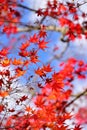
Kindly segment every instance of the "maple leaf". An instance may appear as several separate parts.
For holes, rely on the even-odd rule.
[[[20,59],[16,59],[16,57],[12,62],[13,65],[22,65],[23,63],[24,62]]]
[[[59,5],[59,10],[62,11],[66,11],[67,10],[66,6],[61,3]]]
[[[47,33],[46,32],[41,30],[39,33],[39,37],[41,38],[45,38],[47,35]]]
[[[0,94],[1,97],[5,97],[9,95],[10,94],[6,91],[1,91]]]
[[[30,63],[30,61],[28,60],[26,60],[22,63],[24,64],[22,65],[27,67]]]
[[[50,64],[43,66],[43,70],[46,72],[51,72],[52,71],[52,67],[51,69]]]
[[[19,77],[24,75],[26,71],[27,70],[24,70],[20,67],[19,67],[15,69],[16,73],[16,77]]]
[[[3,56],[7,56],[9,48],[8,50],[8,48],[4,48],[0,51],[0,55]]]
[[[85,107],[81,107],[83,108],[80,108],[78,112],[75,117],[76,117],[77,122],[79,125],[84,124],[86,124],[87,122],[87,108]]]
[[[27,42],[22,44],[20,48],[20,50],[24,50],[28,47],[29,47],[30,44],[28,40]]]
[[[31,37],[30,37],[29,41],[33,43],[38,43],[39,40],[37,35],[35,34]]]
[[[19,51],[19,55],[23,57],[28,57],[29,56],[29,52],[24,50],[20,52]]]
[[[7,58],[5,58],[5,59],[1,61],[1,65],[4,67],[6,67],[10,65],[11,60]]]
[[[8,70],[7,69],[4,73],[5,76],[10,76],[10,71]]]
[[[37,54],[37,51],[33,49],[33,50],[29,52],[30,60],[33,64],[34,63],[39,62]]]
[[[81,128],[79,124],[78,126],[75,126],[74,130],[82,130],[82,126]]]
[[[30,61],[33,63],[35,63],[39,62],[38,57],[37,55],[34,55],[30,57]]]
[[[25,96],[25,95],[21,97],[20,100],[22,102],[26,100],[27,98],[28,100],[28,96]]]
[[[26,106],[25,111],[29,112],[33,111],[32,110],[30,106]]]
[[[35,70],[35,73],[41,77],[44,76],[46,76],[42,68],[37,68],[39,69]]]
[[[44,41],[45,40],[40,40],[38,44],[39,48],[40,49],[44,50],[44,49],[48,47],[46,45],[49,43]]]
[[[0,111],[1,113],[4,109],[4,105],[1,105],[0,103]]]
[[[14,112],[16,110],[14,109],[8,109],[9,112]]]
[[[72,92],[71,90],[67,90],[64,94],[65,94],[65,99],[68,99],[70,96]]]
[[[68,130],[68,126],[61,125],[58,129],[57,127],[57,130]]]
[[[0,85],[1,87],[3,83],[4,85],[4,82],[2,78],[0,80]]]
[[[55,91],[53,89],[53,92],[52,90],[48,96],[48,99],[51,100],[56,100],[57,98]]]
[[[42,95],[38,95],[36,98],[35,105],[38,107],[44,107],[45,100]]]
[[[38,9],[37,12],[36,10],[37,16],[41,16],[43,14],[42,9]]]

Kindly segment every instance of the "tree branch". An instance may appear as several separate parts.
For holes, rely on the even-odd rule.
[[[68,107],[77,100],[81,97],[87,93],[87,89],[85,90],[81,93],[78,95],[72,100],[67,104],[65,105],[64,109]]]

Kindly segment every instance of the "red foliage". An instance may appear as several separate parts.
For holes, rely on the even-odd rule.
[[[66,121],[72,119],[73,115],[71,115],[71,112],[68,112],[67,109],[74,101],[80,97],[79,96],[70,102],[70,98],[73,92],[73,82],[75,78],[82,79],[87,78],[87,65],[84,61],[73,58],[68,59],[67,62],[60,63],[58,71],[55,71],[55,68],[51,67],[51,63],[44,64],[39,60],[41,51],[45,53],[46,49],[50,48],[49,43],[47,39],[48,31],[53,29],[52,27],[48,25],[42,24],[42,22],[45,18],[50,17],[57,20],[57,23],[60,28],[56,28],[56,26],[53,26],[55,31],[60,31],[64,37],[63,42],[66,38],[68,42],[76,39],[77,38],[82,38],[83,34],[87,39],[87,33],[85,29],[87,30],[87,22],[85,21],[81,24],[78,22],[80,17],[85,18],[86,14],[82,12],[79,13],[79,7],[80,5],[68,2],[64,4],[56,0],[51,1],[49,0],[45,8],[39,9],[36,11],[26,7],[22,5],[16,0],[13,1],[9,0],[0,0],[0,24],[1,30],[10,40],[13,36],[17,37],[16,42],[22,41],[21,45],[16,43],[13,46],[7,45],[7,47],[3,47],[0,51],[0,66],[2,67],[0,71],[0,125],[0,129],[17,130],[38,130],[42,129],[45,130],[48,128],[54,130],[70,130],[69,125]],[[26,25],[22,23],[22,16],[20,8],[25,9],[25,8],[31,11],[34,11],[37,15],[43,17],[42,21],[36,23],[36,25],[28,23]],[[87,123],[87,108],[80,108],[76,116],[77,124],[75,123],[73,130],[79,130],[81,129],[80,125]],[[25,83],[26,89],[28,95],[21,95],[21,93],[18,98],[17,92],[21,90],[17,90],[18,85],[15,87],[16,82],[21,78],[28,79],[27,83]],[[11,97],[15,100],[16,105],[15,109],[14,107],[9,108],[8,101]],[[21,32],[20,36],[16,34],[20,31],[23,25],[24,29],[30,31],[24,36]],[[40,30],[35,32],[33,34],[29,33],[33,30]],[[54,47],[54,52],[60,49],[58,47]],[[14,56],[11,55],[12,51],[13,53],[16,47],[16,51]],[[29,101],[34,104],[32,108]],[[16,110],[21,107],[21,110]],[[33,81],[34,78],[37,81]],[[14,70],[9,69],[10,67]],[[37,92],[34,90],[37,89]],[[16,94],[16,97],[13,95]],[[23,1],[20,2],[23,3]],[[27,103],[28,100],[28,105]]]

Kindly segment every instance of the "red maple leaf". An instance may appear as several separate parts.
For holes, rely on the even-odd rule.
[[[8,50],[8,48],[4,48],[0,51],[0,55],[3,56],[7,56],[9,48]]]
[[[35,70],[35,73],[41,77],[46,75],[45,74],[42,68],[37,68],[39,69]]]
[[[43,14],[42,9],[38,9],[36,12],[38,16],[41,16]]]
[[[47,72],[51,72],[52,71],[52,67],[51,69],[50,64],[46,65],[43,66],[43,71]]]
[[[4,109],[4,105],[0,105],[0,111],[1,113]]]
[[[47,34],[46,32],[41,30],[39,33],[39,37],[42,38],[40,37],[44,38],[48,35]]]
[[[79,124],[78,126],[75,126],[74,130],[82,130],[82,126],[81,128]]]
[[[29,52],[24,50],[20,52],[19,51],[19,55],[23,57],[28,57],[29,56]]]
[[[27,98],[28,100],[28,96],[25,96],[25,95],[21,97],[20,100],[22,102],[26,100]]]
[[[31,37],[30,37],[29,41],[33,43],[38,43],[39,40],[37,35],[35,34]]]
[[[28,40],[27,42],[22,44],[20,48],[20,50],[25,50],[30,44]]]
[[[43,40],[41,40],[41,42],[40,40],[38,44],[40,50],[41,49],[43,50],[48,47],[46,45],[49,43]]]

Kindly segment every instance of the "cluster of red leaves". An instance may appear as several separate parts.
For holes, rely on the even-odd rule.
[[[22,115],[20,114],[21,112],[14,114],[15,109],[8,109],[7,111],[6,105],[2,104],[0,104],[0,113],[2,113],[6,111],[13,113],[11,116],[7,117],[7,118],[6,122],[0,122],[1,128],[1,129],[16,130],[32,130],[32,129],[36,130],[49,128],[53,130],[69,130],[69,126],[65,123],[67,119],[68,121],[72,118],[71,114],[66,111],[66,108],[67,104],[72,92],[72,86],[73,88],[72,82],[76,76],[80,79],[86,78],[87,66],[83,61],[77,61],[76,59],[72,58],[65,63],[59,64],[62,68],[60,71],[56,72],[53,71],[50,64],[46,65],[44,65],[35,70],[35,74],[37,74],[43,81],[44,85],[41,84],[37,82],[39,88],[41,88],[40,92],[33,98],[32,102],[34,102],[35,106],[35,110],[26,104],[25,107],[24,111],[27,111]],[[15,79],[19,77],[24,75],[27,71],[29,65],[35,64],[40,61],[39,60],[38,52],[42,50],[44,51],[47,47],[48,42],[46,40],[47,34],[45,30],[45,26],[41,25],[41,30],[33,35],[29,37],[29,38],[26,42],[22,43],[19,49],[18,55],[20,58],[9,59],[9,48],[4,48],[0,50],[0,59],[1,57],[0,65],[5,68],[10,66],[13,65],[14,67],[14,76],[11,76],[11,74],[9,70],[5,70],[1,72],[0,73],[1,78],[0,79],[0,97],[3,101],[8,96],[9,96],[12,91],[12,87],[11,86],[13,79]],[[75,22],[77,22],[79,18],[75,4],[67,2],[66,5],[64,5],[56,0],[53,0],[53,2],[48,1],[46,9],[40,9],[36,12],[38,16],[49,16],[58,19],[59,23],[62,27],[68,27],[68,30],[66,34],[67,35],[69,40],[74,40],[76,36],[77,37],[81,38],[81,34],[85,34],[87,38],[87,33],[83,32],[82,28],[87,26],[87,25],[86,21],[82,27],[82,25],[78,23],[73,23],[71,19],[67,16],[72,15]],[[4,26],[3,27],[2,31],[8,35],[13,33],[17,33],[17,27],[14,23],[19,22],[21,15],[15,8],[16,6],[16,0],[15,1],[15,3],[11,1],[4,0],[0,0],[0,3],[3,3],[2,5],[0,4],[0,9],[2,10],[0,13],[1,19],[0,26]],[[16,104],[18,105],[28,99],[28,96],[23,95],[20,99],[16,100]],[[83,117],[77,114],[77,118],[81,123],[80,116],[86,123],[85,117]],[[81,130],[80,126],[76,126],[72,129],[75,130]],[[47,78],[47,75],[52,71],[51,78]],[[85,17],[85,14],[81,13],[82,17]],[[32,50],[31,47],[33,44],[34,48]],[[86,113],[86,110],[83,111]],[[66,89],[67,87],[68,85],[68,89]],[[82,108],[81,111],[83,112]]]
[[[15,0],[14,2],[6,0],[1,0],[0,5],[0,26],[3,26],[2,32],[7,33],[5,34],[9,35],[13,33],[16,33],[17,32],[17,28],[16,23],[19,22],[21,15],[19,12],[19,11],[16,10],[16,6],[17,2],[16,4],[17,1]]]
[[[78,21],[80,17],[85,18],[86,16],[86,14],[82,12],[81,14],[81,11],[79,15],[79,11],[78,6],[80,6],[78,2],[76,6],[74,3],[72,3],[66,2],[65,6],[64,4],[57,1],[58,0],[53,0],[52,2],[50,1],[47,2],[47,7],[44,9],[40,9],[36,11],[37,15],[40,16],[48,16],[52,17],[56,19],[58,19],[58,23],[63,27],[68,27],[68,30],[66,34],[64,35],[68,36],[68,40],[73,40],[78,37],[79,38],[81,38],[82,33],[85,37],[85,38],[87,37],[87,33],[83,30],[84,26],[85,25],[80,24]],[[86,25],[85,28],[86,29],[87,29]],[[70,20],[71,15],[72,17]],[[73,22],[74,21],[76,22]]]
[[[2,65],[0,66],[7,67],[11,65],[13,65],[17,68],[15,69],[16,75],[16,77],[23,76],[27,70],[27,68],[30,63],[33,64],[33,63],[35,64],[40,61],[39,60],[38,54],[37,54],[40,49],[44,51],[45,48],[47,48],[46,44],[47,46],[48,42],[45,41],[46,32],[42,30],[37,34],[33,34],[35,35],[31,36],[29,40],[28,40],[24,43],[22,43],[19,49],[20,50],[18,54],[21,58],[18,59],[18,58],[11,59],[11,57],[9,60],[8,56],[10,53],[9,54],[10,48],[11,47],[7,48],[4,48],[0,50],[0,55],[1,59],[2,59],[0,63]],[[33,44],[34,44],[36,48],[37,45],[37,48],[30,49],[32,45]],[[44,70],[47,71],[48,67],[50,70],[50,66],[47,67],[47,69],[44,65]],[[26,67],[26,69],[23,68]]]
[[[70,120],[72,118],[71,114],[66,111],[66,106],[72,92],[72,81],[73,81],[75,76],[78,76],[82,74],[86,77],[86,73],[83,72],[87,72],[87,64],[86,64],[82,61],[77,61],[76,59],[72,58],[65,63],[60,64],[60,66],[63,68],[58,72],[54,72],[49,82],[46,82],[42,89],[41,87],[41,92],[34,97],[33,100],[36,107],[34,109],[29,106],[25,106],[25,110],[27,113],[22,116],[20,113],[16,115],[14,114],[8,118],[6,123],[4,126],[4,128],[8,128],[8,130],[12,130],[13,127],[18,130],[27,129],[25,130],[32,129],[37,130],[43,128],[43,129],[48,128],[55,130],[67,130],[69,126],[65,123],[66,120]],[[39,68],[34,72],[42,78],[47,76],[45,75],[53,70],[52,69],[49,64],[46,66],[41,67],[43,68]],[[25,95],[21,97],[17,102],[18,105],[22,102],[26,101],[29,98]],[[82,129],[78,126],[74,126],[76,127],[72,129],[74,130],[78,130]],[[0,112],[4,110],[3,106],[1,106],[0,108]],[[14,112],[14,109],[11,110],[9,109],[10,112]],[[69,87],[66,91],[66,88],[68,84]],[[4,92],[4,96],[6,93],[7,92]],[[19,123],[20,119],[22,121]],[[80,77],[83,78],[85,77]]]
[[[87,124],[87,108],[86,107],[82,107],[82,109],[81,107],[76,115],[76,119],[79,125],[83,124]]]

